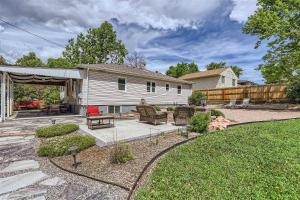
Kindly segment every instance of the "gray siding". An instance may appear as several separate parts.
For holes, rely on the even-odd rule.
[[[187,104],[188,95],[189,97],[192,92],[190,84],[184,84],[168,82],[161,81],[141,78],[137,77],[121,75],[110,73],[95,71],[89,71],[89,87],[88,84],[87,78],[83,80],[82,101],[82,105],[136,105],[140,103],[141,98],[145,99],[147,103],[152,104],[166,105],[177,104]],[[147,93],[147,81],[151,81],[156,83],[156,93]],[[118,78],[126,78],[126,91],[122,91],[118,90]],[[177,94],[177,88],[178,84],[182,86],[182,94],[180,95]],[[170,89],[167,93],[166,86],[167,82],[170,86]],[[87,97],[87,90],[88,92],[88,100]]]

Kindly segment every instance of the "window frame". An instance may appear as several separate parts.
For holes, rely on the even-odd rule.
[[[117,81],[118,87],[118,91],[120,91],[127,92],[127,79],[124,77],[118,77]],[[124,79],[125,80],[124,89],[125,90],[120,90],[119,85],[119,81],[120,79]]]
[[[177,95],[182,95],[182,85],[177,85]],[[179,86],[180,88],[180,94],[179,91]]]
[[[236,79],[232,79],[232,86],[236,86]]]
[[[225,84],[225,76],[223,75],[221,75],[221,83],[224,84]]]

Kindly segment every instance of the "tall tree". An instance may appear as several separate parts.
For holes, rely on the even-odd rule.
[[[146,60],[144,56],[143,55],[136,52],[132,53],[132,54],[127,56],[126,58],[126,62],[130,67],[144,69],[146,68]]]
[[[168,70],[166,71],[166,75],[173,77],[178,78],[183,75],[190,73],[197,72],[198,70],[198,65],[193,62],[191,63],[180,62],[182,63],[177,63],[176,66],[170,66]]]
[[[207,66],[206,64],[206,69],[209,70],[211,70],[221,68],[226,66],[226,62],[213,62],[209,63]]]
[[[47,62],[47,66],[51,68],[72,68],[75,66],[73,65],[68,62],[66,58],[49,58]]]
[[[74,64],[88,64],[111,63],[115,63],[119,64],[124,63],[124,59],[128,52],[121,40],[118,41],[116,33],[113,29],[113,25],[108,22],[103,22],[99,28],[93,28],[88,30],[86,35],[80,33],[75,41],[74,39],[70,39],[63,53],[64,58],[66,58],[69,63]]]
[[[41,59],[37,57],[35,53],[33,52],[31,52],[27,55],[23,55],[22,57],[17,59],[16,64],[19,65],[31,67],[39,67],[44,66],[44,65]]]
[[[300,0],[258,0],[257,4],[258,8],[254,14],[249,17],[247,22],[243,28],[243,32],[247,34],[258,36],[258,39],[255,48],[259,48],[264,40],[268,45],[268,52],[264,55],[263,59],[265,63],[257,68],[261,71],[267,83],[286,82],[299,72],[300,66],[300,19]]]
[[[0,56],[0,65],[4,65],[8,63],[7,62],[5,58],[1,55]]]
[[[211,70],[225,67],[230,67],[236,75],[238,77],[240,77],[243,73],[243,69],[241,67],[234,65],[230,66],[226,66],[226,62],[219,62],[217,63],[213,62],[209,64],[206,67],[207,70]]]

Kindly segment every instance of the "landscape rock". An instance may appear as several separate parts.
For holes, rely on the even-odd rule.
[[[221,116],[218,117],[212,120],[209,126],[209,130],[224,130],[230,123],[230,121]]]
[[[28,198],[33,199],[42,199],[43,196],[40,195],[44,195],[47,191],[46,189],[36,188],[24,188],[12,193],[1,196],[0,195],[0,200],[5,199],[9,200],[13,200],[28,199]]]

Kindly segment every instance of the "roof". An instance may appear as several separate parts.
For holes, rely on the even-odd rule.
[[[238,80],[238,84],[243,85],[259,85],[257,83],[247,80]]]
[[[145,69],[134,68],[129,66],[125,64],[81,64],[77,66],[77,68],[82,69],[87,69],[100,71],[114,73],[134,76],[148,78],[159,80],[188,84],[192,84],[191,82],[171,77],[163,74],[159,72],[155,72]]]
[[[218,76],[228,68],[218,68],[218,69],[203,71],[196,72],[188,74],[186,74],[180,77],[179,79],[186,80],[190,80],[199,78],[208,77]]]

